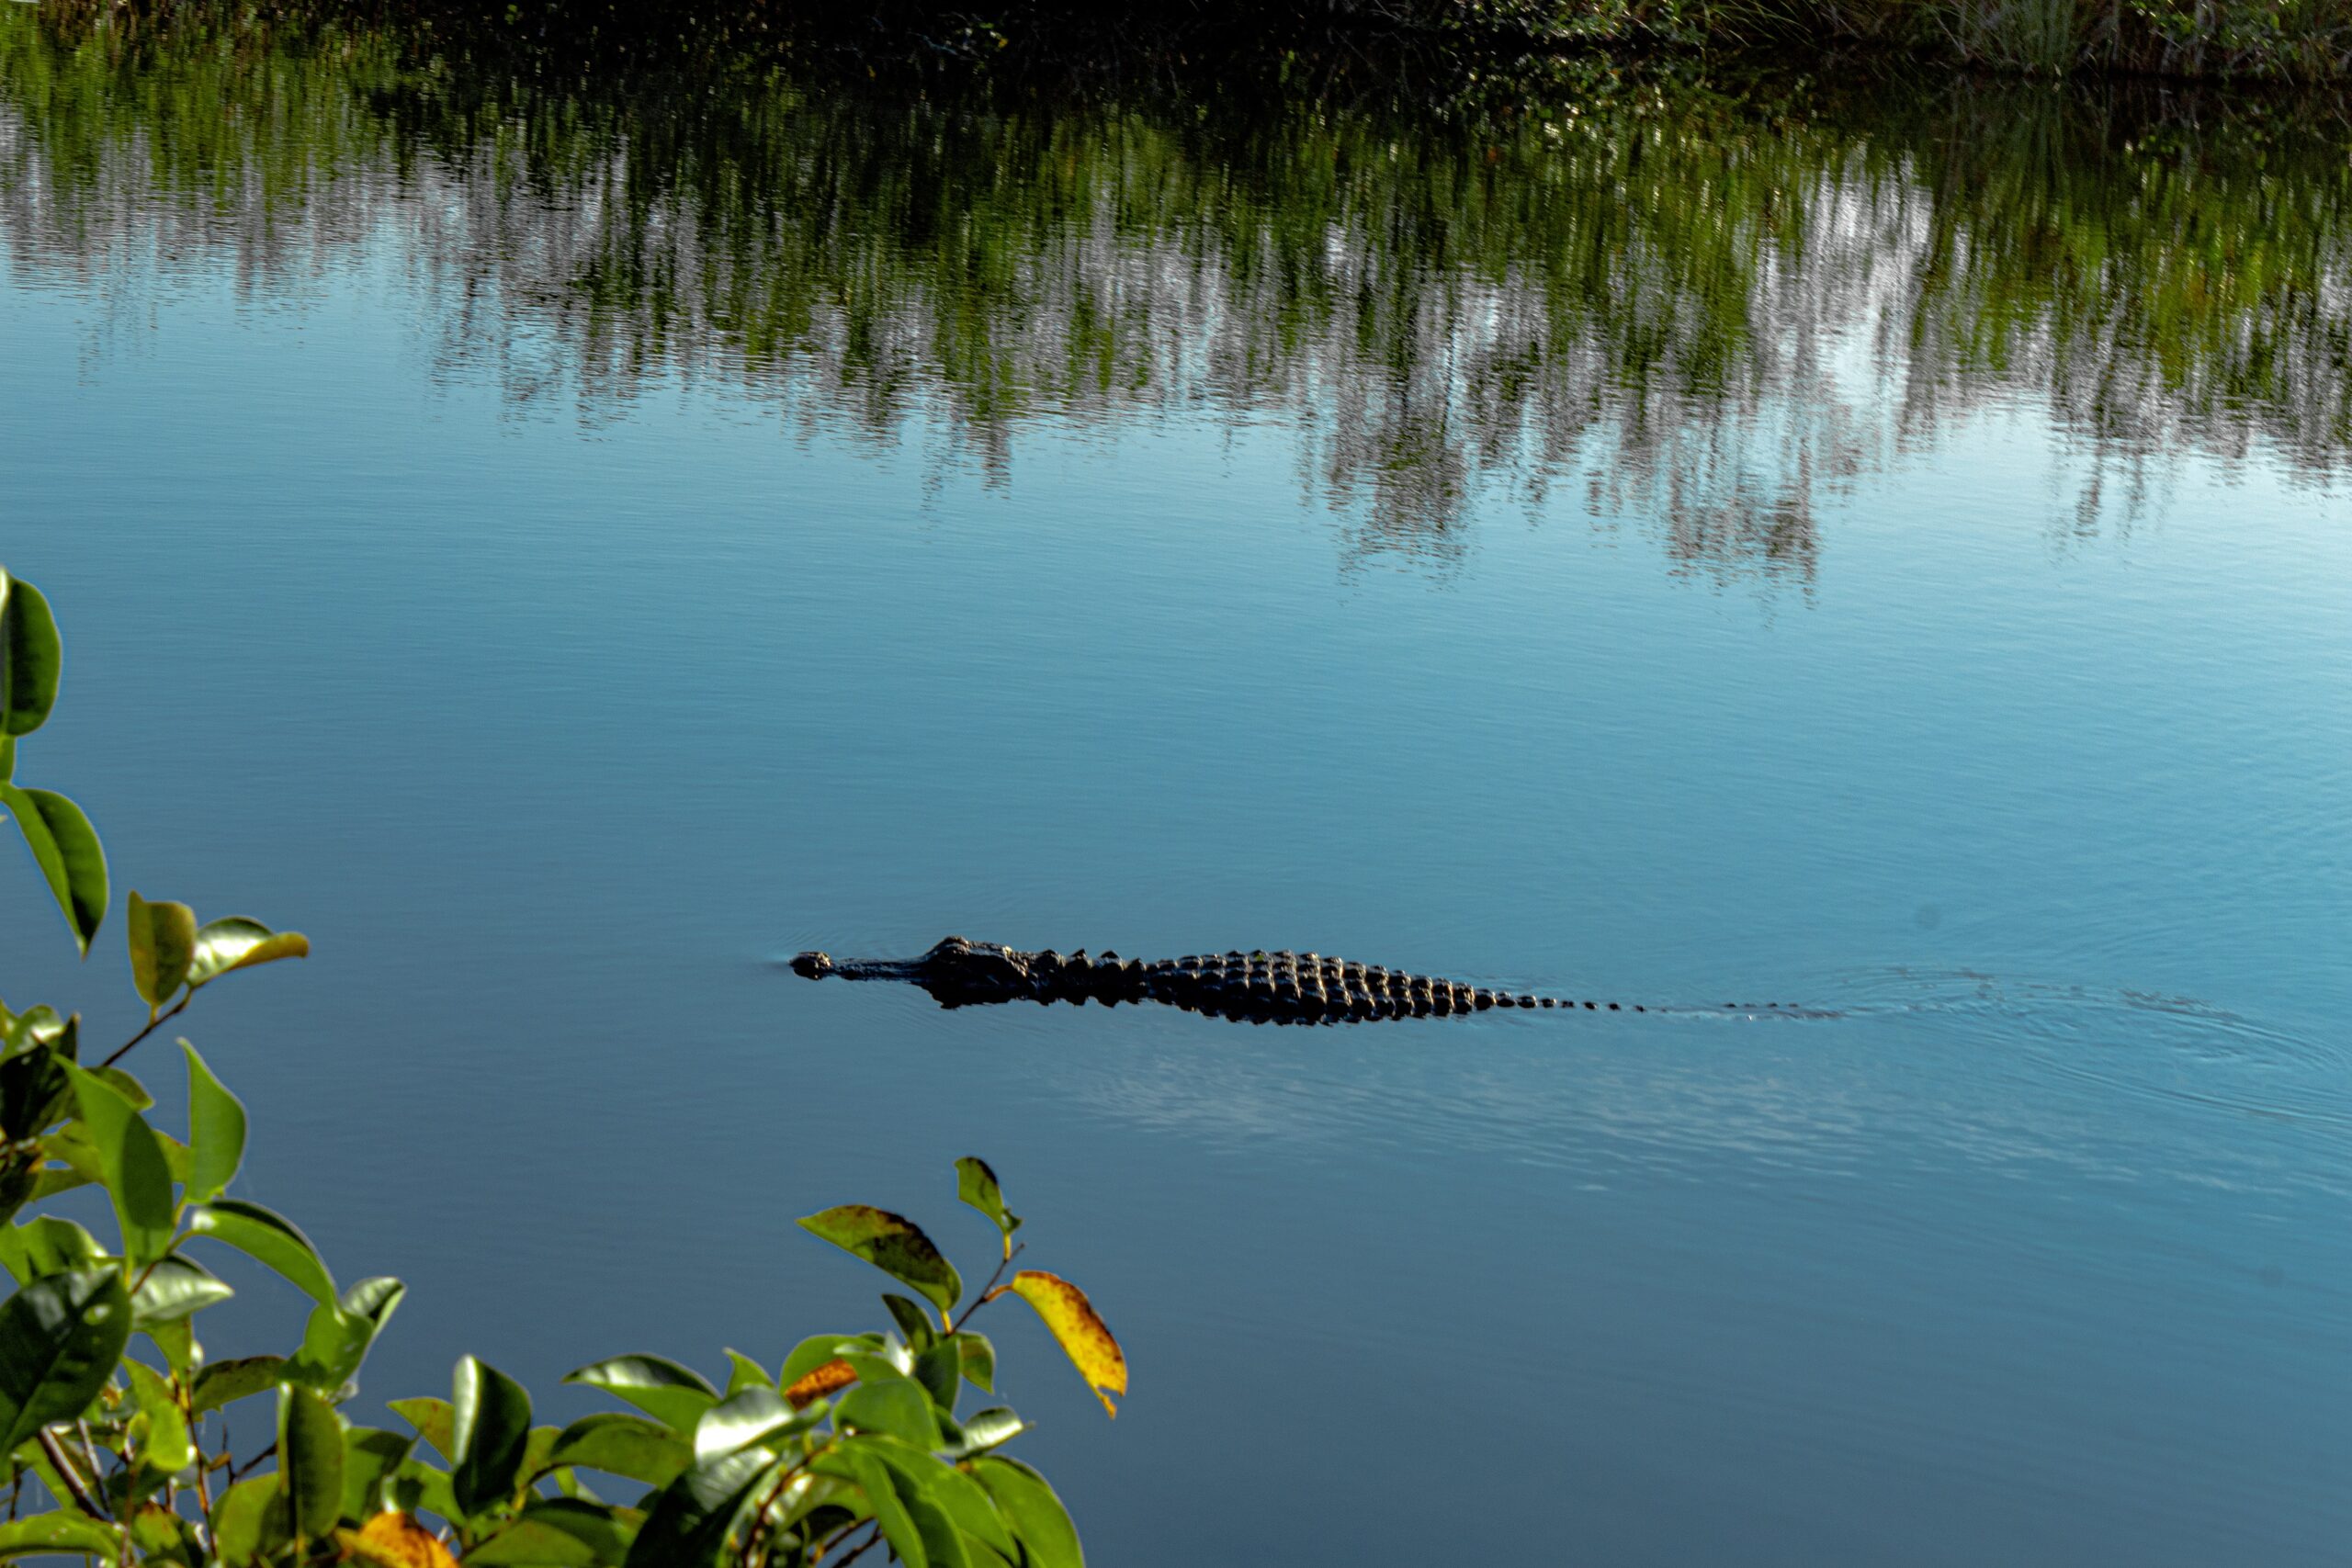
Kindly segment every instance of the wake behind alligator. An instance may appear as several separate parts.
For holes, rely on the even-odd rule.
[[[1793,1018],[1837,1017],[1838,1012],[1770,1003],[1698,1008],[1583,999],[1487,987],[1309,953],[1240,951],[1145,961],[1104,953],[1026,951],[951,936],[914,959],[837,960],[824,952],[801,952],[790,963],[805,977],[899,981],[918,986],[946,1008],[1028,1000],[1037,1002],[1160,1003],[1205,1015],[1255,1023],[1326,1024],[1464,1014],[1502,1009],[1651,1013],[1719,1013]]]

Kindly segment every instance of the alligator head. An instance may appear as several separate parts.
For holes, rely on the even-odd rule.
[[[799,976],[813,979],[833,975],[851,979],[890,979],[914,982],[943,999],[1001,999],[1030,989],[1035,955],[1001,944],[974,942],[951,935],[916,959],[839,961],[821,950],[798,953],[789,965]]]

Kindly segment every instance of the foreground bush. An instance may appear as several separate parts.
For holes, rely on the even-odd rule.
[[[860,1204],[828,1209],[798,1223],[903,1282],[915,1295],[885,1294],[889,1330],[807,1337],[774,1368],[733,1350],[725,1388],[659,1355],[617,1356],[568,1374],[635,1408],[535,1427],[527,1391],[470,1356],[458,1362],[449,1395],[391,1401],[407,1431],[355,1424],[345,1414],[360,1365],[404,1294],[400,1280],[373,1277],[340,1289],[301,1230],[262,1205],[229,1196],[246,1141],[247,1111],[184,1039],[190,1120],[185,1143],[148,1124],[152,1096],[119,1062],[227,974],[309,954],[307,939],[236,916],[199,924],[188,906],[130,893],[125,918],[133,981],[150,1010],[146,1027],[92,1064],[76,1015],[0,1005],[0,1258],[19,1286],[0,1307],[0,1427],[11,1501],[0,1556],[68,1555],[201,1568],[357,1561],[382,1568],[578,1568],[842,1562],[879,1543],[913,1568],[1074,1568],[1083,1561],[1074,1527],[1045,1478],[1001,1450],[1024,1426],[1003,1405],[958,1416],[964,1384],[993,1392],[995,1351],[967,1323],[985,1303],[1010,1293],[1033,1306],[1105,1404],[1126,1386],[1123,1354],[1081,1291],[1048,1272],[1009,1269],[1020,1224],[985,1162],[958,1160],[958,1197],[995,1223],[1002,1241],[993,1275],[967,1302],[959,1273],[917,1225]],[[0,796],[85,955],[108,910],[107,865],[87,818],[66,795],[14,783],[17,740],[42,726],[56,700],[62,653],[49,605],[36,590],[0,572]],[[266,1265],[315,1302],[300,1343],[285,1353],[207,1363],[194,1325],[232,1292],[201,1263],[202,1246],[227,1246]],[[21,1212],[84,1185],[104,1188],[119,1233],[111,1247],[69,1217]],[[221,1412],[254,1397],[276,1400],[275,1429],[242,1459],[227,1450]]]

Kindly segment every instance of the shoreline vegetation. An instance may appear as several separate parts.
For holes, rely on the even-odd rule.
[[[2352,0],[1177,0],[1157,8],[1102,8],[1065,0],[1017,0],[981,11],[933,0],[875,0],[844,9],[806,6],[781,0],[37,0],[43,11],[69,23],[172,23],[188,14],[265,22],[418,28],[472,51],[514,48],[610,64],[763,54],[845,53],[879,68],[913,62],[985,58],[1005,49],[1070,58],[1123,54],[1141,67],[1201,50],[1243,54],[1343,47],[1366,38],[1459,53],[1465,58],[1566,52],[1646,59],[1768,53],[1804,68],[1856,59],[2039,79],[2141,77],[2177,82],[2314,84],[2352,80]]]

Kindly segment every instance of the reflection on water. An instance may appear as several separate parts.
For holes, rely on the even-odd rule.
[[[718,379],[775,400],[793,423],[931,443],[934,461],[1004,472],[1037,423],[1209,410],[1291,430],[1301,484],[1342,510],[1354,550],[1449,558],[1481,492],[1578,495],[1598,519],[1645,513],[1676,569],[1809,581],[1819,565],[1821,502],[2004,400],[2042,404],[2080,445],[2051,522],[2064,535],[2127,527],[2161,500],[2168,455],[2265,448],[2316,483],[2336,474],[2351,434],[2352,279],[2344,137],[2315,107],[2104,101],[1963,83],[1843,95],[1788,86],[1740,96],[1560,69],[1442,105],[1331,78],[1063,91],[991,81],[890,89],[764,73],[687,89],[531,92],[516,78],[337,33],[290,42],[190,28],[147,39],[39,27],[20,13],[0,26],[0,218],[19,279],[149,280],[231,261],[252,282],[292,288],[387,233],[431,301],[429,333],[446,372],[492,376],[514,399],[606,418],[660,378]]]

